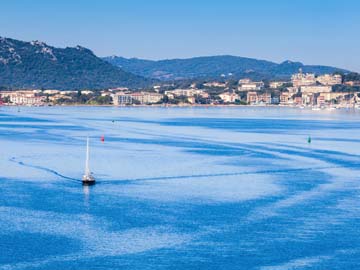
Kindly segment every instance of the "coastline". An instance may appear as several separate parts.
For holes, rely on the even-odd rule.
[[[246,105],[224,104],[207,104],[209,105],[201,104],[166,104],[168,105],[160,104],[150,104],[148,105],[144,104],[134,105],[136,104],[128,105],[120,105],[106,104],[102,105],[96,104],[67,104],[35,105],[16,105],[2,104],[0,107],[62,107],[103,107],[126,108],[291,108],[305,110],[317,110],[321,111],[326,110],[332,110],[349,109],[360,110],[360,107],[354,106],[327,106],[323,107],[313,106],[300,106],[284,104],[275,105],[273,104],[252,104]]]

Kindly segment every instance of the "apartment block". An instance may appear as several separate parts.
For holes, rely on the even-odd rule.
[[[301,86],[300,89],[302,93],[319,93],[330,92],[332,91],[332,87],[331,86],[319,85],[311,85],[307,86]]]
[[[113,101],[114,105],[123,105],[137,103],[137,102],[141,104],[151,104],[159,102],[163,97],[163,95],[157,93],[147,92],[141,92],[129,93],[119,92],[113,96]]]
[[[299,73],[292,75],[291,80],[294,87],[298,88],[302,86],[306,86],[316,84],[316,81],[315,74],[309,73],[304,74],[300,68]]]
[[[322,83],[320,84],[330,86],[340,84],[342,83],[342,76],[338,74],[332,75],[328,74],[324,74],[324,75],[319,76],[316,78],[317,82]]]
[[[242,79],[240,80],[239,81],[238,90],[241,91],[258,91],[263,89],[264,87],[264,83],[262,82],[254,82],[249,79]]]

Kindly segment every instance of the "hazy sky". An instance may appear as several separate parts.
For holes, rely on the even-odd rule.
[[[33,40],[42,40],[50,45],[62,47],[80,45],[90,48],[99,56],[114,55],[152,59],[181,58],[196,56],[228,54],[269,60],[280,62],[288,59],[309,64],[331,65],[351,69],[360,72],[360,0],[203,0],[0,0],[0,36],[9,37],[28,41]]]

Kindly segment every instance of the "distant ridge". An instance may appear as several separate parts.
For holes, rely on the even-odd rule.
[[[0,37],[0,86],[23,89],[23,88],[38,89],[42,88],[53,89],[100,89],[112,87],[139,87],[150,84],[151,80],[132,74],[112,65],[100,58],[94,55],[92,51],[86,48],[80,46],[63,48],[56,48],[39,41],[26,42],[8,38]]]
[[[102,58],[110,63],[132,73],[149,78],[164,80],[189,79],[195,79],[199,78],[214,79],[220,78],[222,74],[226,75],[231,74],[236,78],[248,77],[254,79],[289,79],[291,75],[297,72],[301,67],[304,72],[309,72],[319,74],[338,72],[350,72],[343,69],[334,67],[317,65],[305,65],[299,62],[285,61],[279,64],[270,61],[227,55],[217,56],[198,57],[186,59],[175,59],[154,61],[134,58],[126,58],[115,56]]]

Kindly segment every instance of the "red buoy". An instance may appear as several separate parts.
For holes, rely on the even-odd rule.
[[[101,137],[101,142],[104,142],[105,140],[105,138],[103,134]]]

